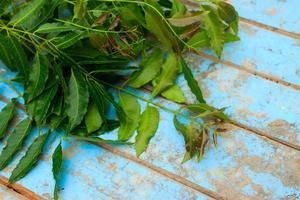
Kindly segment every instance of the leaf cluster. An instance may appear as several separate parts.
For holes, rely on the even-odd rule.
[[[169,110],[146,99],[148,105],[142,113],[138,100],[146,100],[128,92],[127,88],[139,89],[146,87],[151,88],[153,97],[162,96],[174,102],[185,104],[187,100],[176,81],[179,74],[183,74],[198,103],[194,105],[187,105],[188,110],[196,113],[200,121],[195,121],[192,115],[187,117],[192,121],[190,125],[186,126],[180,123],[175,116],[174,121],[175,127],[184,135],[186,146],[185,161],[197,155],[198,159],[202,158],[209,133],[220,122],[229,120],[223,112],[206,104],[200,88],[191,71],[185,62],[183,54],[190,51],[199,51],[204,48],[210,48],[220,57],[225,43],[239,40],[238,35],[238,14],[232,6],[224,1],[214,0],[206,0],[195,2],[176,0],[142,0],[53,0],[9,1],[5,0],[0,2],[0,58],[10,70],[17,72],[16,79],[24,85],[25,90],[23,96],[28,118],[17,125],[14,132],[8,137],[7,144],[0,156],[0,168],[4,168],[22,145],[32,126],[40,128],[46,127],[52,132],[60,128],[70,137],[91,142],[110,142],[127,145],[136,132],[135,143],[137,157],[145,151],[159,124],[159,113],[156,107]],[[10,181],[14,182],[25,176],[37,160],[50,132],[36,138],[13,172]],[[4,136],[15,109],[15,99],[0,112],[1,122],[0,139]],[[56,182],[62,165],[62,147],[60,143],[53,154],[53,172]],[[118,128],[118,141],[108,141],[98,136]],[[57,198],[58,187],[56,184],[54,197]],[[115,111],[116,115],[111,116],[111,110]],[[178,116],[177,111],[172,112]]]

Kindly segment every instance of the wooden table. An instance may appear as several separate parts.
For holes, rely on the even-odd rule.
[[[60,195],[61,199],[128,199],[132,200],[151,199],[211,199],[224,197],[230,199],[300,199],[300,0],[231,0],[241,15],[240,32],[241,41],[226,45],[222,60],[216,59],[211,51],[203,52],[203,56],[187,54],[189,63],[209,103],[217,107],[229,107],[225,112],[238,122],[226,125],[227,131],[219,137],[216,149],[210,142],[201,164],[191,161],[184,164],[180,164],[185,151],[183,137],[175,131],[172,120],[173,115],[162,110],[159,128],[148,149],[139,159],[135,157],[134,148],[126,146],[95,145],[82,142],[64,141],[64,161]],[[23,179],[8,188],[3,185],[21,155],[0,173],[0,199],[51,199],[54,182],[51,172],[51,155],[58,141],[50,138],[45,153],[36,167]],[[17,94],[4,83],[0,83],[0,108],[3,108],[8,100]],[[193,98],[184,79],[180,77],[178,81],[191,103]],[[176,104],[158,98],[156,102],[178,109]],[[138,91],[142,96],[149,97],[147,91]],[[25,114],[19,109],[20,120]],[[13,73],[7,72],[4,76],[11,77]],[[16,85],[21,91],[23,86]]]

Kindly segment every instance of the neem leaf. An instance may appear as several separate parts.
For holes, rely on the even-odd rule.
[[[88,142],[97,143],[101,143],[118,144],[126,144],[131,145],[132,143],[122,140],[109,140],[103,139],[99,137],[89,136],[82,136],[74,135],[70,135],[70,137],[76,139],[76,140],[80,140]]]
[[[188,40],[187,44],[192,47],[195,48],[201,48],[208,47],[210,46],[210,42],[209,42],[210,40],[206,32],[205,31],[201,31],[199,32],[192,36],[193,37],[189,39],[191,40]]]
[[[222,1],[218,1],[220,2],[217,2],[218,9],[218,13],[221,18],[229,25],[235,34],[239,33],[238,32],[238,28],[239,16],[237,12],[234,7],[230,4],[226,2]]]
[[[59,176],[62,166],[63,156],[61,143],[59,143],[54,152],[52,156],[52,171],[55,182],[54,195],[54,199],[57,200],[58,200],[58,186]]]
[[[194,78],[192,72],[188,66],[183,58],[180,58],[180,63],[181,69],[184,75],[185,80],[187,81],[188,85],[193,93],[196,97],[197,99],[200,103],[204,103],[206,102],[203,97],[202,93],[197,81]]]
[[[78,125],[80,124],[87,110],[89,99],[89,94],[87,84],[85,79],[81,73],[79,71],[72,69],[71,73],[71,77],[69,83],[69,93],[67,99],[67,115],[69,118],[69,131],[70,131]]]
[[[210,11],[209,13],[204,16],[204,26],[207,34],[210,39],[210,44],[212,48],[218,57],[221,57],[222,49],[223,51],[224,41],[224,36],[225,32],[224,29],[224,25],[215,12],[211,7],[207,6],[203,6],[203,7],[206,11]]]
[[[87,129],[88,133],[91,133],[97,131],[101,126],[103,122],[103,120],[98,110],[98,108],[96,104],[92,103],[90,103],[88,107],[88,110],[85,117],[85,122]]]
[[[161,43],[165,45],[168,49],[172,49],[173,46],[176,49],[178,49],[178,42],[177,40],[169,29],[165,22],[163,20],[162,16],[160,16],[159,12],[154,5],[152,5],[152,1],[149,1],[150,5],[151,5],[153,6],[151,8],[147,7],[145,7],[145,17],[147,29],[154,34]]]
[[[200,23],[203,18],[203,16],[207,14],[206,12],[197,12],[199,13],[188,14],[190,15],[185,15],[178,17],[168,18],[168,20],[173,26],[180,27],[185,27],[191,25],[195,23]]]
[[[4,148],[1,153],[0,158],[0,170],[4,168],[9,162],[13,157],[15,154],[21,147],[26,137],[29,133],[31,129],[31,120],[28,118],[24,119],[24,120],[17,124],[14,131],[8,137],[7,142]]]
[[[156,96],[165,90],[173,85],[177,76],[179,69],[177,59],[175,54],[170,52],[166,61],[163,65],[161,74],[154,80],[154,88],[152,94],[152,96]]]
[[[79,29],[74,26],[68,25],[69,24],[57,23],[44,23],[46,24],[42,24],[35,32],[36,33],[60,33],[64,32],[78,30],[76,29]]]
[[[46,56],[42,54],[38,53],[37,53],[35,57],[31,71],[29,75],[29,81],[27,86],[26,91],[27,102],[29,102],[41,94],[45,87],[45,85],[47,81],[50,65],[50,64]]]
[[[52,16],[54,9],[59,5],[60,1],[61,0],[50,0],[52,1],[44,0],[32,0],[26,4],[26,6],[21,9],[14,15],[9,23],[9,24],[15,26],[19,26],[28,29],[32,29],[36,27],[43,22],[45,22],[48,18]]]
[[[39,157],[42,151],[44,145],[48,137],[49,133],[48,131],[48,133],[38,136],[30,146],[26,152],[26,153],[21,159],[14,170],[13,170],[11,175],[9,179],[9,182],[12,183],[17,181],[24,177],[33,167],[36,162],[38,161],[38,157]]]
[[[131,77],[128,83],[128,85],[135,88],[139,88],[154,79],[160,71],[162,63],[163,63],[163,52],[159,49],[155,49],[152,54],[148,57],[145,57],[141,64],[142,68],[141,70],[134,73]]]
[[[0,139],[4,137],[5,134],[9,124],[10,120],[13,118],[16,106],[16,101],[18,100],[13,98],[1,111],[0,114]]]
[[[18,70],[22,75],[27,75],[28,67],[28,61],[25,53],[24,50],[19,42],[12,36],[5,36],[1,34],[0,35],[0,58],[8,68],[14,71]]]
[[[87,4],[87,1],[85,0],[76,0],[76,2],[74,8],[74,19],[81,19],[85,16]]]
[[[120,127],[118,133],[118,140],[128,140],[134,133],[138,126],[140,118],[140,106],[136,98],[131,95],[125,93],[121,93],[120,96],[120,105],[123,109],[124,111],[126,116],[120,116],[119,114],[120,123]]]
[[[75,31],[68,33],[65,35],[60,37],[56,37],[53,41],[55,44],[57,48],[64,49],[69,47],[73,45],[88,35],[86,32],[82,31]]]
[[[57,93],[58,86],[56,83],[54,86],[47,90],[42,93],[37,99],[34,118],[36,122],[38,127],[39,127],[45,122],[47,115],[48,110],[52,101],[54,97]]]
[[[135,143],[136,154],[138,157],[146,150],[149,143],[151,139],[154,135],[158,127],[159,121],[159,113],[157,109],[153,107],[149,106],[147,106],[147,107],[143,113],[142,112],[140,123],[138,129],[137,128],[138,133],[135,139],[136,140]]]
[[[179,103],[185,103],[186,101],[186,99],[182,91],[179,86],[175,84],[175,85],[172,86],[161,93],[162,96],[172,101]]]

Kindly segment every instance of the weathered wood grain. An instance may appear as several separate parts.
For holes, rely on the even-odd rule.
[[[0,185],[0,199],[3,200],[30,200],[28,199],[16,192],[6,187],[7,186]]]

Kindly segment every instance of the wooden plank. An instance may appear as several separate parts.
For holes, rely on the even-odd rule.
[[[300,100],[300,93],[297,91],[286,87],[260,78],[251,74],[242,71],[227,67],[224,65],[215,63],[207,60],[201,59],[196,55],[190,55],[188,58],[188,63],[193,69],[196,78],[205,92],[205,96],[209,103],[217,107],[228,107],[226,111],[232,118],[248,126],[250,126],[260,130],[270,135],[296,145],[300,145],[300,123],[299,116],[300,112],[298,104]],[[181,76],[179,82],[184,91],[188,91],[189,89]],[[191,93],[185,92],[191,103],[193,100]]]
[[[299,34],[300,32],[300,21],[299,16],[300,4],[299,0],[269,0],[265,1],[259,0],[229,0],[235,7],[241,16],[241,17],[253,20],[270,26],[282,29]]]
[[[300,40],[284,36],[258,27],[252,26],[248,24],[240,23],[240,30],[239,35],[241,39],[240,41],[226,45],[221,59],[232,64],[233,63],[234,67],[241,68],[241,70],[247,71],[275,82],[280,82],[278,83],[287,85],[281,81],[297,85],[296,89],[300,91],[300,77],[299,73],[300,65],[299,59],[300,53]],[[214,55],[211,51],[206,51],[207,54]]]
[[[14,191],[5,186],[1,185],[0,186],[0,199],[3,200],[30,200],[26,198],[25,197]]]

